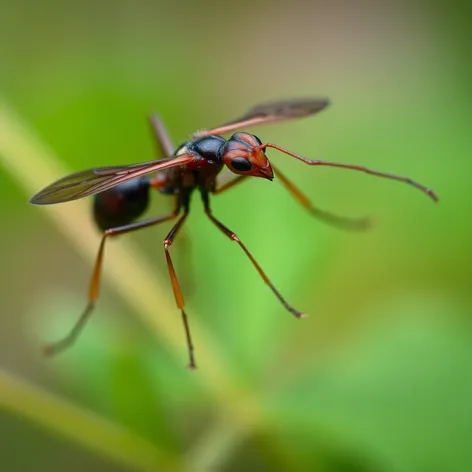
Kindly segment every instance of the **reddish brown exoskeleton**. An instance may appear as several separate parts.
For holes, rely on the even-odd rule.
[[[92,312],[99,293],[100,275],[106,238],[152,226],[174,219],[181,215],[164,240],[165,255],[177,305],[181,312],[188,346],[190,367],[195,368],[194,352],[187,316],[184,309],[184,300],[169,250],[178,232],[188,215],[191,195],[196,188],[200,191],[206,213],[213,223],[229,238],[239,244],[263,279],[286,309],[299,319],[303,314],[291,306],[275,287],[249,251],[236,234],[220,222],[211,212],[209,195],[222,193],[248,177],[261,177],[272,181],[275,173],[292,196],[315,216],[331,224],[349,229],[365,229],[368,225],[368,219],[350,219],[337,216],[314,207],[308,199],[277,167],[270,163],[266,155],[266,149],[272,148],[312,166],[328,166],[345,168],[404,182],[419,189],[437,202],[438,198],[432,190],[408,178],[376,171],[359,166],[307,159],[274,144],[263,143],[255,135],[239,132],[226,139],[221,136],[241,128],[308,116],[323,110],[330,103],[324,99],[303,99],[269,103],[256,106],[243,116],[217,128],[200,130],[191,139],[175,150],[171,140],[161,120],[155,115],[151,116],[150,121],[157,143],[165,158],[138,164],[90,169],[67,176],[57,181],[33,196],[30,202],[39,205],[60,203],[94,195],[94,218],[103,234],[91,280],[88,305],[68,335],[58,342],[47,346],[46,352],[50,354],[56,353],[72,344]],[[168,215],[137,221],[147,208],[150,188],[154,188],[175,198],[175,210]],[[217,176],[225,166],[238,176],[219,185]]]

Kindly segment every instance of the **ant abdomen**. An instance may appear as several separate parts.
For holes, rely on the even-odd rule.
[[[143,214],[148,205],[149,199],[149,189],[150,185],[149,180],[146,175],[123,183],[101,193],[95,195],[93,207],[94,220],[98,227],[103,231],[108,229],[125,225],[130,223]]]

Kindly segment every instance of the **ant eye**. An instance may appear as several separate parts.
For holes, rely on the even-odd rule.
[[[251,170],[252,166],[251,162],[247,159],[242,157],[236,157],[231,160],[231,165],[235,170],[242,171],[247,171]]]

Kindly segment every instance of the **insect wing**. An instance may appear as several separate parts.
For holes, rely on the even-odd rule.
[[[39,192],[31,198],[30,203],[38,205],[54,204],[78,199],[104,191],[128,180],[157,171],[187,164],[196,157],[192,154],[186,154],[180,156],[151,161],[143,163],[120,166],[114,166],[91,169],[72,174],[56,181]]]
[[[204,129],[195,133],[194,137],[200,137],[208,135],[223,134],[231,132],[244,127],[271,123],[286,120],[305,117],[317,113],[325,108],[329,105],[329,100],[325,99],[296,99],[259,104],[251,109],[244,115],[237,119],[213,129]]]

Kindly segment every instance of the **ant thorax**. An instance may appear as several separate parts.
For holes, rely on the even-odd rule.
[[[196,153],[210,165],[218,165],[222,163],[221,154],[223,147],[226,143],[226,139],[220,136],[208,136],[206,137],[200,138],[186,143],[178,149],[176,155],[187,152]]]

